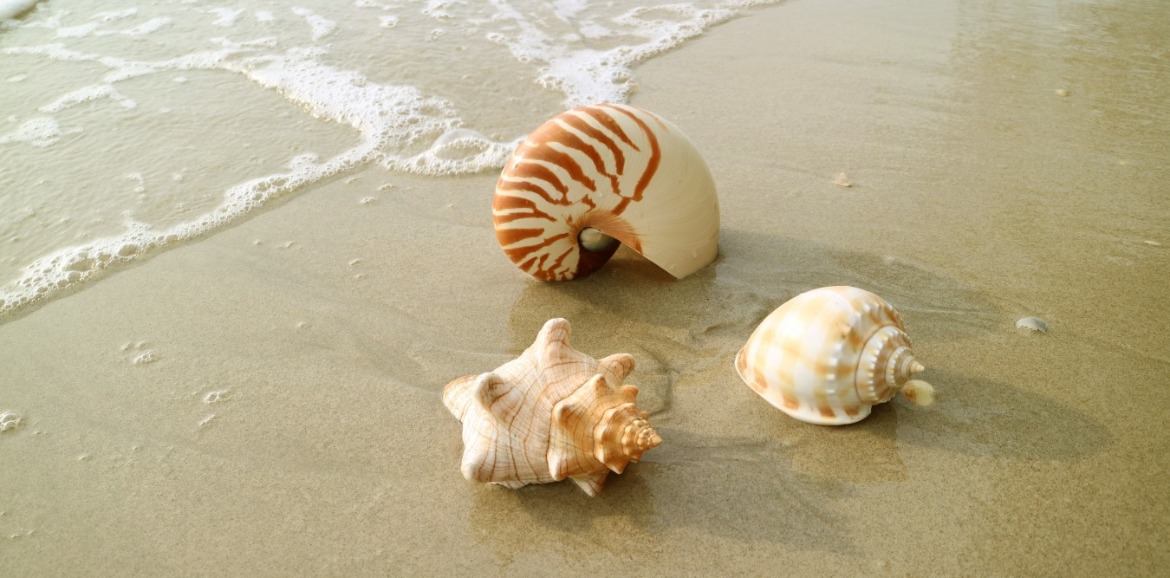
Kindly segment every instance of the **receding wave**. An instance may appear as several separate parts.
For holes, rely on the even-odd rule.
[[[218,198],[196,214],[177,213],[158,222],[138,217],[132,207],[105,207],[123,214],[120,225],[104,222],[100,233],[66,230],[68,207],[43,205],[0,221],[0,240],[11,227],[11,239],[41,252],[0,272],[0,319],[98,275],[113,265],[143,258],[228,225],[273,200],[329,178],[375,163],[391,171],[438,177],[472,173],[501,166],[529,126],[510,126],[504,131],[471,125],[484,101],[458,95],[477,94],[473,84],[490,82],[490,68],[504,64],[529,75],[517,85],[500,85],[521,95],[550,90],[560,93],[564,108],[599,101],[626,102],[634,89],[632,65],[669,49],[760,2],[701,2],[635,6],[615,14],[612,6],[587,2],[434,2],[406,7],[365,0],[344,6],[318,0],[280,9],[268,4],[241,2],[234,7],[152,6],[124,3],[88,13],[74,6],[62,11],[30,2],[0,1],[0,20],[23,14],[24,18],[3,23],[7,41],[0,58],[10,86],[33,86],[40,77],[21,68],[68,73],[80,69],[97,72],[39,91],[35,109],[9,115],[7,127],[0,125],[0,152],[15,146],[28,161],[19,171],[36,171],[38,155],[52,155],[55,148],[87,137],[85,119],[96,110],[118,110],[129,119],[142,112],[141,79],[170,74],[177,89],[194,88],[189,77],[203,71],[200,82],[225,75],[244,79],[259,90],[273,91],[311,118],[352,129],[352,143],[338,153],[294,155],[280,171],[257,175],[219,190],[201,190],[199,194]],[[125,176],[144,195],[142,173],[127,169]],[[182,180],[186,168],[175,165],[174,181]],[[188,201],[178,197],[167,202],[182,208]],[[185,190],[200,190],[199,183],[187,182]],[[59,229],[56,239],[38,234]],[[27,182],[40,182],[29,172]],[[495,99],[520,98],[491,94]]]

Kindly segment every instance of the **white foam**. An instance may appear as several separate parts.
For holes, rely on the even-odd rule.
[[[303,18],[310,27],[311,30],[312,40],[317,41],[334,32],[337,27],[337,23],[333,21],[320,16],[313,11],[309,9],[301,7],[292,8],[293,13]]]
[[[234,26],[239,18],[246,10],[242,8],[235,9],[224,7],[207,8],[208,12],[217,16],[216,20],[212,22],[212,25],[220,27],[230,27]]]
[[[37,110],[47,113],[57,113],[82,103],[97,100],[103,98],[108,98],[116,102],[124,108],[131,109],[137,106],[136,102],[122,94],[110,84],[101,84],[88,86],[66,93],[47,105],[42,106]]]
[[[456,69],[453,78],[468,77],[457,70],[478,71],[486,65],[474,43],[494,42],[506,47],[515,60],[531,67],[530,81],[563,94],[566,106],[602,101],[624,102],[632,91],[633,64],[674,47],[738,13],[740,7],[771,2],[719,2],[711,0],[637,7],[613,17],[613,7],[582,0],[493,0],[489,3],[452,0],[430,0],[423,5],[354,0],[352,7],[309,1],[277,13],[256,6],[208,7],[192,2],[142,15],[136,6],[86,14],[80,9],[36,15],[12,26],[45,30],[41,44],[5,47],[0,54],[30,56],[49,61],[88,63],[86,69],[98,68],[98,82],[90,75],[63,91],[49,96],[32,118],[8,117],[15,127],[0,136],[0,145],[46,147],[84,130],[86,103],[108,101],[130,110],[150,97],[139,93],[142,83],[118,83],[163,72],[173,75],[175,91],[201,87],[204,77],[184,73],[197,70],[242,76],[261,89],[274,91],[313,117],[354,129],[354,145],[327,156],[305,153],[290,157],[281,171],[248,179],[224,189],[216,206],[179,224],[155,227],[127,217],[120,232],[81,240],[74,246],[49,251],[25,266],[11,283],[0,288],[0,317],[95,276],[111,266],[143,257],[216,230],[278,197],[375,161],[390,170],[437,176],[469,173],[501,166],[529,126],[515,127],[514,133],[490,137],[467,125],[454,102],[442,97],[450,87],[426,85],[432,74],[397,83],[395,73],[369,59],[347,62],[331,53],[332,47],[365,33],[376,43],[381,32],[409,51],[393,62],[407,61],[431,41],[439,53],[451,48],[469,57],[439,64]],[[261,26],[266,37],[217,38],[182,49],[170,48],[177,26],[239,36],[251,27],[238,25],[243,14],[251,14]],[[333,17],[367,7],[381,11],[363,30],[349,30],[358,20]],[[196,191],[198,178],[183,178],[187,166],[178,164],[159,173]],[[121,49],[116,43],[133,43],[151,33],[167,39],[149,49]],[[128,166],[126,174],[140,193],[147,193],[146,174]],[[34,2],[0,2],[0,12],[19,3],[26,11]],[[289,13],[308,26],[286,26]],[[85,37],[107,37],[99,48]],[[8,79],[37,80],[17,71]],[[69,119],[70,128],[63,128],[57,117]]]
[[[118,32],[127,36],[144,36],[155,32],[167,26],[172,23],[172,19],[164,17],[157,17],[135,27]]]
[[[17,128],[8,134],[0,135],[0,144],[19,143],[27,143],[33,146],[42,148],[50,146],[57,142],[63,135],[81,132],[81,129],[72,129],[64,132],[55,118],[46,116],[41,116],[28,119]]]
[[[575,27],[571,33],[554,35],[543,19],[518,10],[505,0],[491,0],[496,10],[493,20],[512,22],[514,32],[499,31],[488,34],[489,39],[507,46],[515,58],[524,63],[536,63],[539,68],[538,82],[544,86],[564,93],[567,107],[599,102],[625,102],[633,89],[631,67],[636,63],[675,47],[709,28],[734,16],[743,8],[773,3],[777,0],[746,0],[720,3],[714,6],[703,8],[690,4],[672,4],[633,8],[608,20],[609,26],[597,22],[598,18],[589,14],[587,3],[567,0],[554,4],[554,12],[558,20],[574,23]],[[582,37],[592,40],[607,38],[640,38],[643,42],[617,45],[603,50],[584,45]]]
[[[127,9],[98,12],[91,18],[94,20],[99,20],[103,22],[108,22],[130,18],[136,16],[138,13],[138,8],[132,7]]]

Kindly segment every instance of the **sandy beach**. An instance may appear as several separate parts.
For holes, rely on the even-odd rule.
[[[123,268],[0,324],[0,410],[20,417],[20,425],[0,433],[0,568],[10,576],[552,575],[991,576],[1153,576],[1170,567],[1170,435],[1164,427],[1170,378],[1170,126],[1170,10],[1163,3],[799,0],[755,9],[636,67],[633,103],[672,121],[698,146],[715,176],[721,207],[720,255],[713,265],[678,281],[624,247],[599,273],[570,283],[546,284],[519,272],[497,246],[490,217],[496,171],[442,179],[397,173],[372,163],[297,192],[227,228]],[[573,322],[573,346],[596,357],[628,351],[639,365],[630,378],[663,441],[592,499],[568,482],[511,489],[469,482],[460,475],[461,427],[439,401],[443,385],[457,376],[487,371],[518,355],[553,316]],[[938,401],[925,409],[896,398],[856,425],[834,428],[799,423],[768,405],[738,379],[733,356],[767,313],[801,292],[828,285],[854,285],[884,296],[900,310]],[[1032,315],[1048,322],[1046,333],[1017,332],[1016,321]],[[321,129],[322,148],[343,136]]]

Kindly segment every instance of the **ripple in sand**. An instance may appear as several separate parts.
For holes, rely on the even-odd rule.
[[[138,341],[128,341],[121,346],[121,350],[127,354],[122,357],[135,365],[143,365],[152,363],[158,360],[159,357],[155,350],[148,348],[148,343],[144,340]]]

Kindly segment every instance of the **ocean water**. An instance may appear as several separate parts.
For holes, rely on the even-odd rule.
[[[436,0],[409,2],[307,0],[288,3],[253,0],[206,2],[197,0],[84,2],[0,0],[0,320],[117,268],[221,229],[279,198],[376,162],[388,172],[443,177],[499,168],[525,132],[559,111],[591,102],[626,102],[636,89],[636,64],[679,46],[721,22],[749,13],[770,1],[742,1]]]

